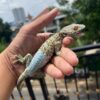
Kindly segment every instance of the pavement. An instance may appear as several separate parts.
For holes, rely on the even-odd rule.
[[[98,95],[95,93],[91,93],[89,96],[84,93],[81,93],[78,99],[78,95],[77,95],[73,92],[69,92],[69,99],[57,99],[60,100],[100,100],[100,94]],[[34,95],[35,93],[36,100],[44,100],[44,98],[42,92],[40,88],[35,88],[33,89],[34,91]],[[27,90],[27,88],[23,88],[22,91],[22,95],[24,99],[23,100],[31,100],[31,99]],[[49,95],[51,99],[49,100],[57,100],[55,99],[54,99],[54,95],[59,98],[60,98],[57,94],[56,96],[56,92],[54,88],[47,89],[49,90],[49,94],[51,95]],[[15,96],[14,100],[21,100],[22,100],[18,92],[16,88],[15,88],[13,92],[14,98]],[[60,89],[64,95],[64,96],[68,98],[68,96],[66,96],[65,89]],[[10,98],[10,100],[13,100],[13,99]]]

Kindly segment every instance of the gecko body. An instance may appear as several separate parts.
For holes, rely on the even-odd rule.
[[[42,45],[33,57],[32,57],[29,53],[27,57],[27,54],[23,59],[22,57],[18,57],[17,61],[22,62],[20,63],[27,62],[25,71],[21,74],[19,78],[17,83],[18,85],[19,86],[24,79],[30,76],[39,69],[46,65],[50,59],[53,55],[55,53],[57,55],[61,54],[60,53],[61,46],[63,38],[67,36],[68,34],[68,36],[77,37],[78,33],[85,28],[85,25],[81,24],[73,24],[66,26],[63,28],[62,28],[60,32],[54,34],[43,43]],[[27,59],[31,58],[30,59],[30,60]]]

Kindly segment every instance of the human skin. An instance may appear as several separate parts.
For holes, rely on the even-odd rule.
[[[24,71],[25,67],[24,65],[17,63],[13,63],[15,59],[15,55],[20,54],[24,56],[25,55],[28,53],[30,53],[34,55],[35,53],[42,44],[50,35],[50,33],[38,33],[42,28],[51,22],[58,13],[58,8],[57,10],[56,8],[52,10],[43,14],[37,18],[32,22],[25,25],[20,29],[17,35],[10,44],[0,55],[0,100],[8,100],[11,94],[13,89],[16,85],[17,80],[20,74]],[[70,49],[67,46],[72,43],[73,39],[70,37],[65,37],[62,44],[61,53],[59,56],[53,56],[51,60],[51,62],[44,66],[44,67],[42,70],[49,75],[54,78],[63,78],[65,74],[66,75],[69,75],[73,73],[73,66],[76,66],[78,62],[78,59],[76,54]]]

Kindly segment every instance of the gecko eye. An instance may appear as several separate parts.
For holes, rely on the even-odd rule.
[[[78,30],[78,26],[74,26],[73,30],[74,28],[74,30]]]

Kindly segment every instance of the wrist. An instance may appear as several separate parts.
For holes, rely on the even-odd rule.
[[[13,69],[12,65],[10,63],[9,58],[5,52],[2,52],[0,55],[0,100],[8,100],[8,99],[10,96],[14,87],[16,86],[17,80],[18,77],[16,75],[14,70]]]
[[[9,72],[16,81],[17,81],[18,77],[17,71],[16,70],[12,63],[8,52],[6,50],[4,51],[0,54],[0,63],[1,61],[0,66],[1,66],[8,70],[9,70]]]

